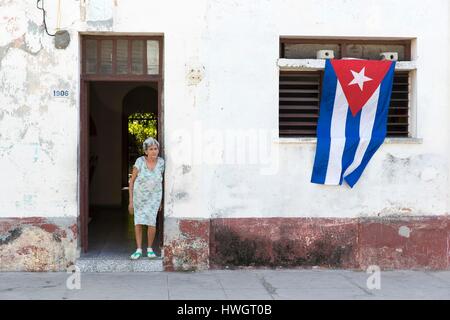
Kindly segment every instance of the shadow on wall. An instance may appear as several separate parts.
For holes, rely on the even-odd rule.
[[[342,237],[339,242],[329,234],[324,234],[310,243],[305,239],[295,239],[283,238],[275,240],[262,236],[255,236],[250,238],[246,238],[235,232],[229,226],[214,226],[212,232],[214,239],[211,249],[211,267],[236,266],[246,266],[283,267],[306,266],[322,266],[330,268],[337,268],[345,266],[351,266],[353,247],[350,240],[352,235]]]

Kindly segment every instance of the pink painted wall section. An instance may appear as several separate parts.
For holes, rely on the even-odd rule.
[[[319,265],[330,267],[357,268],[356,260],[358,231],[357,219],[321,219],[299,218],[243,218],[241,219],[215,219],[211,221],[211,267],[216,268],[227,266],[259,266],[278,267],[311,266]]]
[[[165,220],[164,260],[163,261],[165,271],[178,271],[201,270],[209,269],[209,251],[210,229],[210,220],[201,220],[179,219],[170,218]]]
[[[0,219],[0,271],[66,271],[68,267],[74,264],[77,256],[77,247],[78,231],[76,219],[70,218],[55,218],[49,219],[38,217],[33,218],[10,218]]]
[[[370,265],[376,265],[384,269],[450,269],[449,259],[450,225],[448,216],[436,217],[408,218],[334,219],[312,218],[253,218],[211,219],[210,264],[211,268],[246,266],[258,267],[263,266],[270,267],[319,266],[329,268],[348,268],[365,269]]]
[[[448,215],[438,217],[391,217],[346,219],[314,218],[239,218],[193,219],[166,218],[165,223],[164,270],[169,271],[183,271],[241,267],[307,267],[318,266],[326,268],[359,269],[365,270],[369,265],[376,265],[383,269],[420,269],[441,270],[450,269],[450,223]],[[76,220],[71,218],[0,218],[0,271],[64,271],[75,262],[77,256],[78,232]]]
[[[378,220],[373,219],[359,221],[359,228],[358,260],[361,268],[365,268],[369,265],[379,265],[391,269],[413,269],[417,268],[436,269],[450,269],[450,250],[449,246],[450,236],[450,224],[448,216],[443,217],[421,218],[414,218],[391,220]]]

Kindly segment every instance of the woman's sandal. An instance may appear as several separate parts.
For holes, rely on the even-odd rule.
[[[142,257],[142,252],[139,252],[137,251],[133,253],[130,257],[132,260],[136,260]]]
[[[157,257],[155,253],[152,251],[147,251],[147,257],[150,258],[156,258]]]

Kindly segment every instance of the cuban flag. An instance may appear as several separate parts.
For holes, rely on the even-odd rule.
[[[386,135],[387,119],[395,67],[395,61],[355,60],[326,60],[317,132],[317,146],[311,182],[320,184],[333,185],[341,185],[344,179],[352,187],[356,184],[371,158],[384,141]]]

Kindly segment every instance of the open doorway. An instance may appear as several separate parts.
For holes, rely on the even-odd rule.
[[[88,232],[89,256],[103,256],[131,254],[135,250],[134,225],[133,216],[129,215],[127,209],[129,201],[128,181],[132,171],[132,167],[138,157],[143,155],[142,144],[145,139],[150,136],[159,140],[158,121],[158,84],[153,82],[144,83],[140,82],[110,82],[94,81],[90,83],[89,94],[89,205]],[[160,255],[162,240],[162,221],[161,210],[157,220],[157,232],[153,246],[155,253]],[[147,245],[145,237],[143,245]]]
[[[80,236],[80,244],[85,257],[127,256],[135,250],[134,217],[128,214],[128,181],[131,174],[133,165],[138,157],[142,155],[142,140],[151,136],[160,141],[160,156],[164,158],[164,138],[162,134],[162,114],[161,110],[162,82],[162,36],[96,36],[90,35],[82,37],[80,121],[80,214],[79,218]],[[156,235],[152,246],[155,253],[160,256],[163,243],[163,202],[157,216]],[[147,245],[145,237],[143,245]]]

